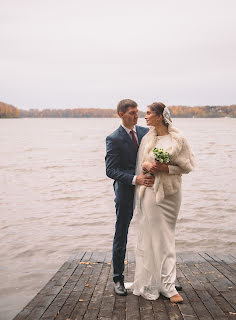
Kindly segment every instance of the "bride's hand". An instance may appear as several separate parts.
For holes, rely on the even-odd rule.
[[[155,170],[155,172],[164,172],[169,173],[169,169],[167,164],[159,162],[160,161],[155,161],[155,166],[153,166],[153,170]]]
[[[159,171],[157,167],[156,166],[156,161],[154,162],[144,162],[142,166],[142,169],[145,171],[149,172],[153,174],[157,173]]]

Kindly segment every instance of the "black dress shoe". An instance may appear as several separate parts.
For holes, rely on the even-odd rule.
[[[114,290],[117,295],[121,296],[125,296],[127,295],[127,291],[124,286],[124,283],[120,281],[118,281],[114,283]]]
[[[177,291],[182,291],[182,286],[176,285],[175,288]]]

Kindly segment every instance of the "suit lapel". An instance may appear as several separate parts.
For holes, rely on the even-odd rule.
[[[123,140],[125,140],[136,152],[136,149],[133,142],[129,136],[129,135],[125,129],[120,125],[119,130],[119,131],[122,136]]]
[[[138,139],[138,142],[140,146],[141,140],[143,136],[142,134],[139,126],[136,126],[136,131]]]

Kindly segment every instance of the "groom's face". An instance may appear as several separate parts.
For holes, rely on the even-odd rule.
[[[137,124],[138,118],[138,108],[136,107],[129,107],[125,113],[121,112],[120,111],[119,115],[122,120],[123,125],[128,128],[131,129]]]

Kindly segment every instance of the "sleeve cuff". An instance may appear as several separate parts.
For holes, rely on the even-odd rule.
[[[133,178],[132,183],[132,185],[136,185],[136,176],[137,178],[136,174]]]

